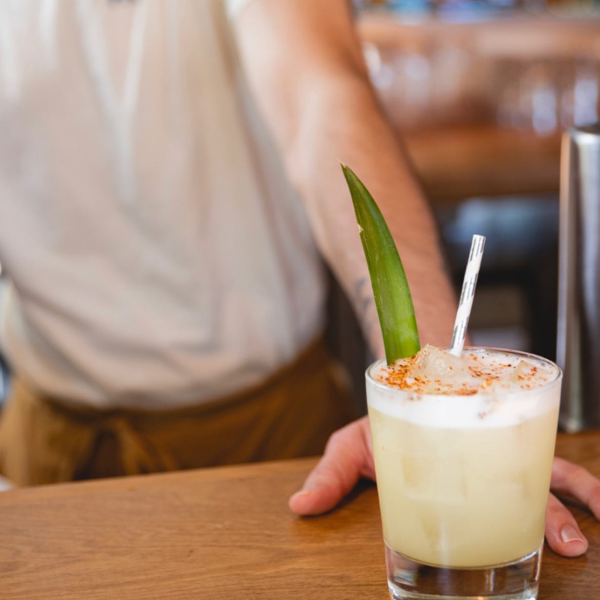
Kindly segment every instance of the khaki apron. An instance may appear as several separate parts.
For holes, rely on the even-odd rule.
[[[321,453],[330,434],[357,416],[355,405],[344,384],[340,371],[321,342],[310,346],[293,364],[284,368],[259,388],[213,403],[165,411],[120,410],[101,411],[97,409],[73,407],[39,394],[17,376],[0,421],[0,473],[18,485],[34,485],[84,479],[138,474],[315,455]]]

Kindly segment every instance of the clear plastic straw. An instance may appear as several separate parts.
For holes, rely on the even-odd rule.
[[[480,267],[486,238],[480,235],[474,235],[472,241],[470,253],[466,269],[452,337],[450,353],[458,357],[462,354],[473,302]]]

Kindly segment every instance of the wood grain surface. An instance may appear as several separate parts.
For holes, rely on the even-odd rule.
[[[23,489],[0,493],[0,598],[4,600],[31,599],[106,599],[135,600],[164,599],[301,599],[346,600],[350,598],[387,599],[382,539],[375,486],[363,483],[341,507],[325,516],[303,519],[294,517],[287,507],[287,499],[300,485],[315,460],[302,460]],[[540,600],[589,600],[600,596],[600,526],[586,511],[573,508],[590,542],[590,549],[584,558],[563,559],[545,550]],[[581,462],[600,476],[600,433],[559,438],[558,454]]]

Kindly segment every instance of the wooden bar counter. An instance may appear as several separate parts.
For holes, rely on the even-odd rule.
[[[364,484],[339,508],[324,516],[304,519],[293,516],[287,507],[287,499],[300,485],[315,460],[311,459],[23,489],[0,493],[0,599],[5,600],[29,599],[212,600],[239,598],[258,600],[281,599],[339,600],[353,598],[386,600],[387,596],[382,539],[375,486]],[[600,597],[600,526],[587,511],[572,509],[591,544],[586,556],[575,559],[562,559],[546,548],[544,555],[540,600],[588,600]],[[600,476],[600,432],[559,437],[557,454],[585,465]]]

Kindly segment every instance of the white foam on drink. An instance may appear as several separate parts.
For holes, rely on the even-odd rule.
[[[476,365],[483,373],[482,377],[477,378],[459,376],[440,394],[432,390],[428,393],[423,393],[421,385],[409,376],[405,379],[410,383],[402,387],[395,382],[389,383],[391,375],[399,372],[381,361],[371,367],[367,381],[367,399],[370,406],[383,413],[405,421],[424,426],[453,429],[490,428],[514,426],[557,408],[560,400],[560,370],[549,361],[502,351],[490,351],[483,349],[470,349],[463,355],[467,369]],[[490,372],[501,376],[490,385],[485,385],[490,381],[486,377]],[[472,381],[479,381],[476,393],[473,388],[465,396],[465,388],[474,385]],[[527,377],[519,376],[526,372]]]

